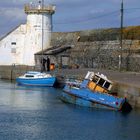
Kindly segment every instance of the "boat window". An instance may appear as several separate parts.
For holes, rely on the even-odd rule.
[[[24,77],[35,77],[32,75],[27,75]]]
[[[80,88],[80,84],[75,84],[72,86],[79,88]]]
[[[110,86],[110,83],[106,81],[104,85],[104,86],[107,90]]]
[[[74,88],[80,88],[80,84],[72,83],[69,85]]]
[[[99,79],[99,77],[95,75],[92,80],[93,82],[97,83],[97,82]]]
[[[98,85],[103,86],[103,85],[105,81],[105,80],[101,78],[98,83]]]

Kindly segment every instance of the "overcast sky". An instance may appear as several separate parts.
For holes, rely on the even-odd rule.
[[[44,0],[46,5],[48,4],[52,4],[56,5],[56,12],[53,16],[53,31],[57,32],[62,31],[76,31],[90,29],[108,28],[113,27],[119,27],[120,25],[120,15],[121,1],[123,0]],[[31,2],[38,2],[38,0],[0,0],[0,36],[1,36],[7,33],[17,26],[22,23],[26,23],[26,15],[24,12],[24,4]],[[140,0],[124,0],[124,26],[135,25],[140,25]]]

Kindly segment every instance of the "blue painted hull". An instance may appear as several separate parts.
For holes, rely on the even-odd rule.
[[[125,99],[124,98],[120,98],[107,94],[97,92],[93,92],[90,90],[86,88],[73,88],[67,85],[64,88],[61,98],[63,101],[74,104],[82,106],[91,107],[102,108],[114,110],[121,110],[124,103],[125,103]]]
[[[56,79],[55,77],[50,77],[48,78],[43,78],[29,79],[20,78],[16,78],[16,82],[20,85],[33,86],[47,86],[51,87],[54,86]]]

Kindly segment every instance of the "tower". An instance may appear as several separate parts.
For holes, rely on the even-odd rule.
[[[25,41],[24,56],[23,60],[26,62],[32,60],[33,60],[34,54],[38,52],[51,47],[50,44],[51,40],[52,24],[52,16],[55,12],[55,6],[50,5],[46,6],[40,2],[37,5],[33,4],[29,4],[25,5],[24,10],[27,15],[26,32]],[[32,63],[34,62],[29,62]],[[30,51],[29,49],[30,47]]]

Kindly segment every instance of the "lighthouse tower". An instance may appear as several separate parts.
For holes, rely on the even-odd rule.
[[[52,16],[55,12],[55,6],[49,5],[50,6],[46,6],[39,1],[38,5],[29,4],[24,7],[25,12],[27,15],[26,31],[25,42],[24,54],[24,58],[23,58],[25,62],[30,61],[32,61],[29,63],[33,64],[34,58],[34,54],[38,52],[51,47],[50,44],[51,40],[52,24]]]

